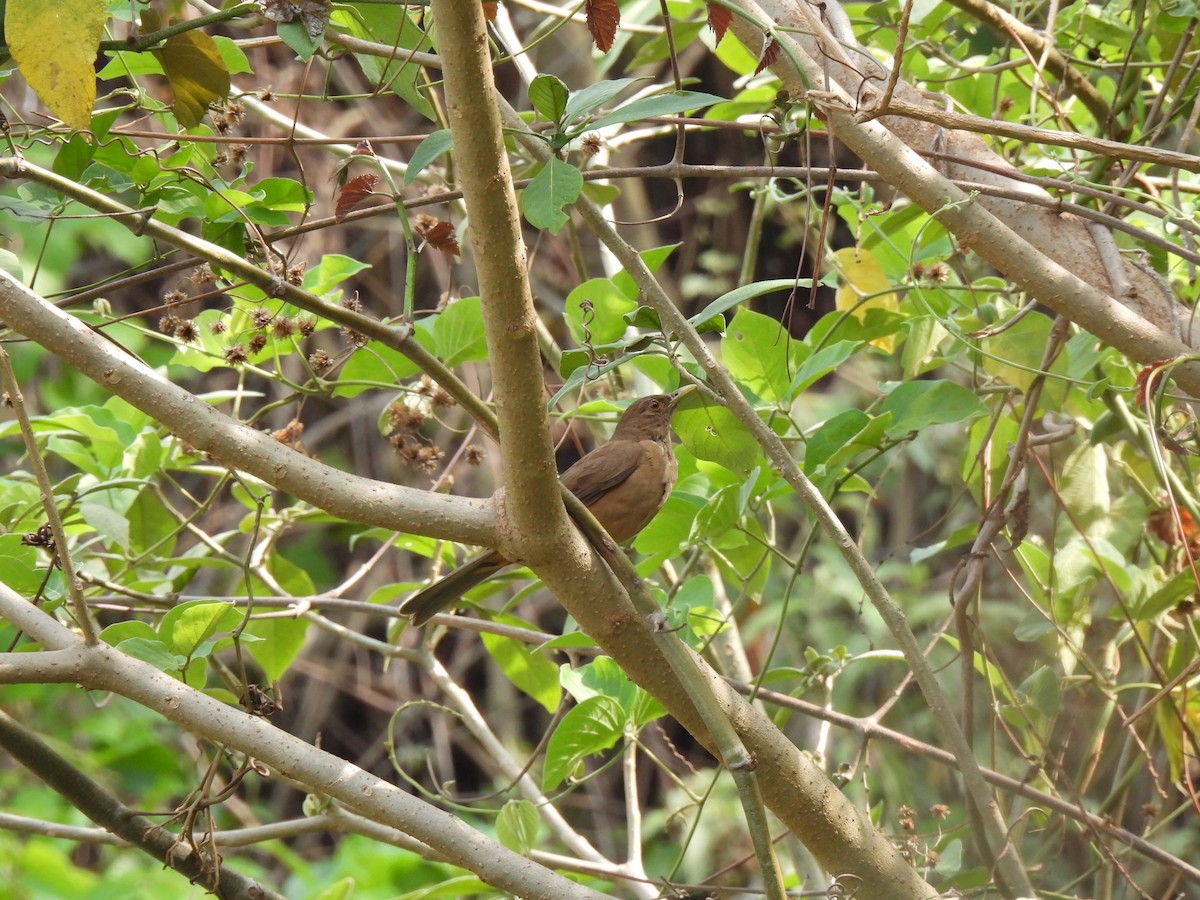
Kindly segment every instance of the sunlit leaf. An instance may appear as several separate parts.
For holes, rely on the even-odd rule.
[[[436,354],[447,367],[454,367],[464,362],[485,360],[488,354],[481,314],[481,302],[479,296],[461,299],[449,304],[434,320],[433,335]]]
[[[228,95],[230,88],[230,76],[219,49],[211,37],[196,29],[170,36],[155,53],[160,62],[174,94],[173,109],[178,120],[184,127],[191,128],[198,124],[211,104]]]
[[[892,414],[892,421],[887,430],[890,436],[902,436],[931,425],[956,423],[986,415],[988,409],[975,394],[964,387],[948,380],[933,380],[901,383],[894,388],[883,401],[881,412]]]
[[[623,735],[626,716],[617,701],[608,696],[594,696],[580,703],[569,711],[559,723],[547,745],[542,788],[552,790],[573,774],[584,760],[613,746]]]
[[[722,358],[731,373],[762,398],[769,401],[781,401],[789,395],[799,359],[807,349],[792,339],[783,325],[774,319],[743,307],[737,310],[721,342]]]
[[[509,800],[501,809],[496,822],[496,832],[498,840],[505,846],[521,855],[527,855],[535,845],[540,820],[537,808],[527,800]]]
[[[871,251],[858,247],[846,247],[834,252],[842,282],[836,293],[836,303],[839,310],[849,311],[861,321],[865,321],[869,309],[883,309],[893,313],[899,306],[898,298],[875,255]],[[870,340],[872,344],[888,353],[894,348],[894,335],[887,335]]]
[[[483,634],[482,639],[488,653],[512,683],[552,714],[559,705],[562,692],[558,676],[558,667],[539,650],[520,640],[500,634]],[[512,616],[498,616],[499,621],[519,627],[526,624]]]
[[[716,404],[708,404],[691,408],[684,406],[676,411],[673,421],[674,428],[684,445],[698,458],[718,463],[728,469],[743,475],[751,470],[756,463],[760,454],[758,444],[742,422],[727,408]]]
[[[721,102],[724,98],[709,93],[686,91],[677,91],[640,98],[618,108],[589,123],[588,128],[602,128],[617,124],[622,124],[660,116],[665,116],[703,108]]]
[[[96,78],[93,65],[108,13],[106,0],[59,0],[49,3],[44,0],[8,0],[3,16],[4,35],[11,53],[26,81],[50,111],[70,127],[81,131],[89,127],[96,90]]]

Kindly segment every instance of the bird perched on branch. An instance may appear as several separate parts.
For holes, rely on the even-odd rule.
[[[609,441],[587,454],[561,475],[562,483],[585,505],[614,541],[622,543],[640,532],[653,518],[667,499],[676,479],[677,467],[670,436],[671,417],[680,399],[696,388],[689,384],[671,394],[660,394],[641,398],[628,407],[622,415]],[[493,549],[466,563],[404,601],[399,612],[412,617],[414,625],[424,624],[433,616],[454,604],[465,593],[514,562]]]

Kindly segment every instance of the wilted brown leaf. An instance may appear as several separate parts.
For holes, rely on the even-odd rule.
[[[498,2],[488,2],[485,0],[482,4],[486,21],[491,22],[496,20]]]
[[[719,45],[732,21],[732,13],[729,8],[713,2],[707,2],[708,25],[715,34],[715,43]]]
[[[764,45],[754,74],[757,75],[770,66],[777,60],[780,52],[780,47],[777,41],[772,36]]]
[[[371,194],[379,179],[378,174],[368,173],[351,178],[344,186],[339,193],[335,209],[335,222],[341,222],[346,215],[366,200]]]
[[[620,12],[616,0],[585,0],[585,14],[588,28],[598,49],[605,53],[612,47],[620,20]]]
[[[456,238],[452,224],[448,221],[439,219],[427,214],[419,214],[413,228],[413,233],[435,249],[447,254],[456,256],[460,255],[461,250]]]

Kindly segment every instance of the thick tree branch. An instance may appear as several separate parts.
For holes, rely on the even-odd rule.
[[[75,369],[154,418],[196,448],[210,454],[229,467],[243,471],[331,513],[357,522],[445,539],[495,546],[499,540],[490,502],[448,496],[372,480],[341,471],[300,454],[269,436],[239,423],[169,381],[72,316],[67,315],[0,270],[0,322],[41,345]]]
[[[577,558],[589,552],[586,544],[571,527],[559,495],[559,485],[549,433],[545,387],[518,209],[500,122],[483,10],[478,4],[433,0],[440,54],[456,62],[444,70],[446,100],[455,154],[455,170],[463,192],[470,226],[468,231],[478,277],[500,432],[501,463],[506,496],[506,524],[512,527],[519,558],[533,565],[546,556],[561,556],[568,547]]]
[[[0,583],[0,614],[58,656],[73,655],[76,681],[89,690],[111,691],[157,712],[192,733],[221,746],[232,747],[268,765],[280,777],[304,784],[316,793],[336,798],[356,813],[405,832],[469,868],[487,882],[522,897],[555,898],[594,898],[600,896],[567,880],[472,829],[456,817],[426,803],[337,756],[318,749],[256,717],[226,705],[156,669],[103,644],[87,646],[75,634]],[[42,680],[36,670],[31,678],[25,678],[25,663],[43,653],[0,653],[0,684]]]

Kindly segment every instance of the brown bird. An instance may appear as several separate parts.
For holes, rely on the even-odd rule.
[[[677,466],[670,438],[671,417],[679,400],[696,388],[688,385],[670,394],[653,395],[639,399],[625,410],[608,442],[587,454],[561,475],[562,483],[587,507],[615,542],[622,543],[634,536],[651,521],[667,499],[676,480]],[[514,562],[493,549],[466,563],[403,602],[398,612],[412,617],[414,625],[422,625],[439,612],[451,606],[466,592]]]

